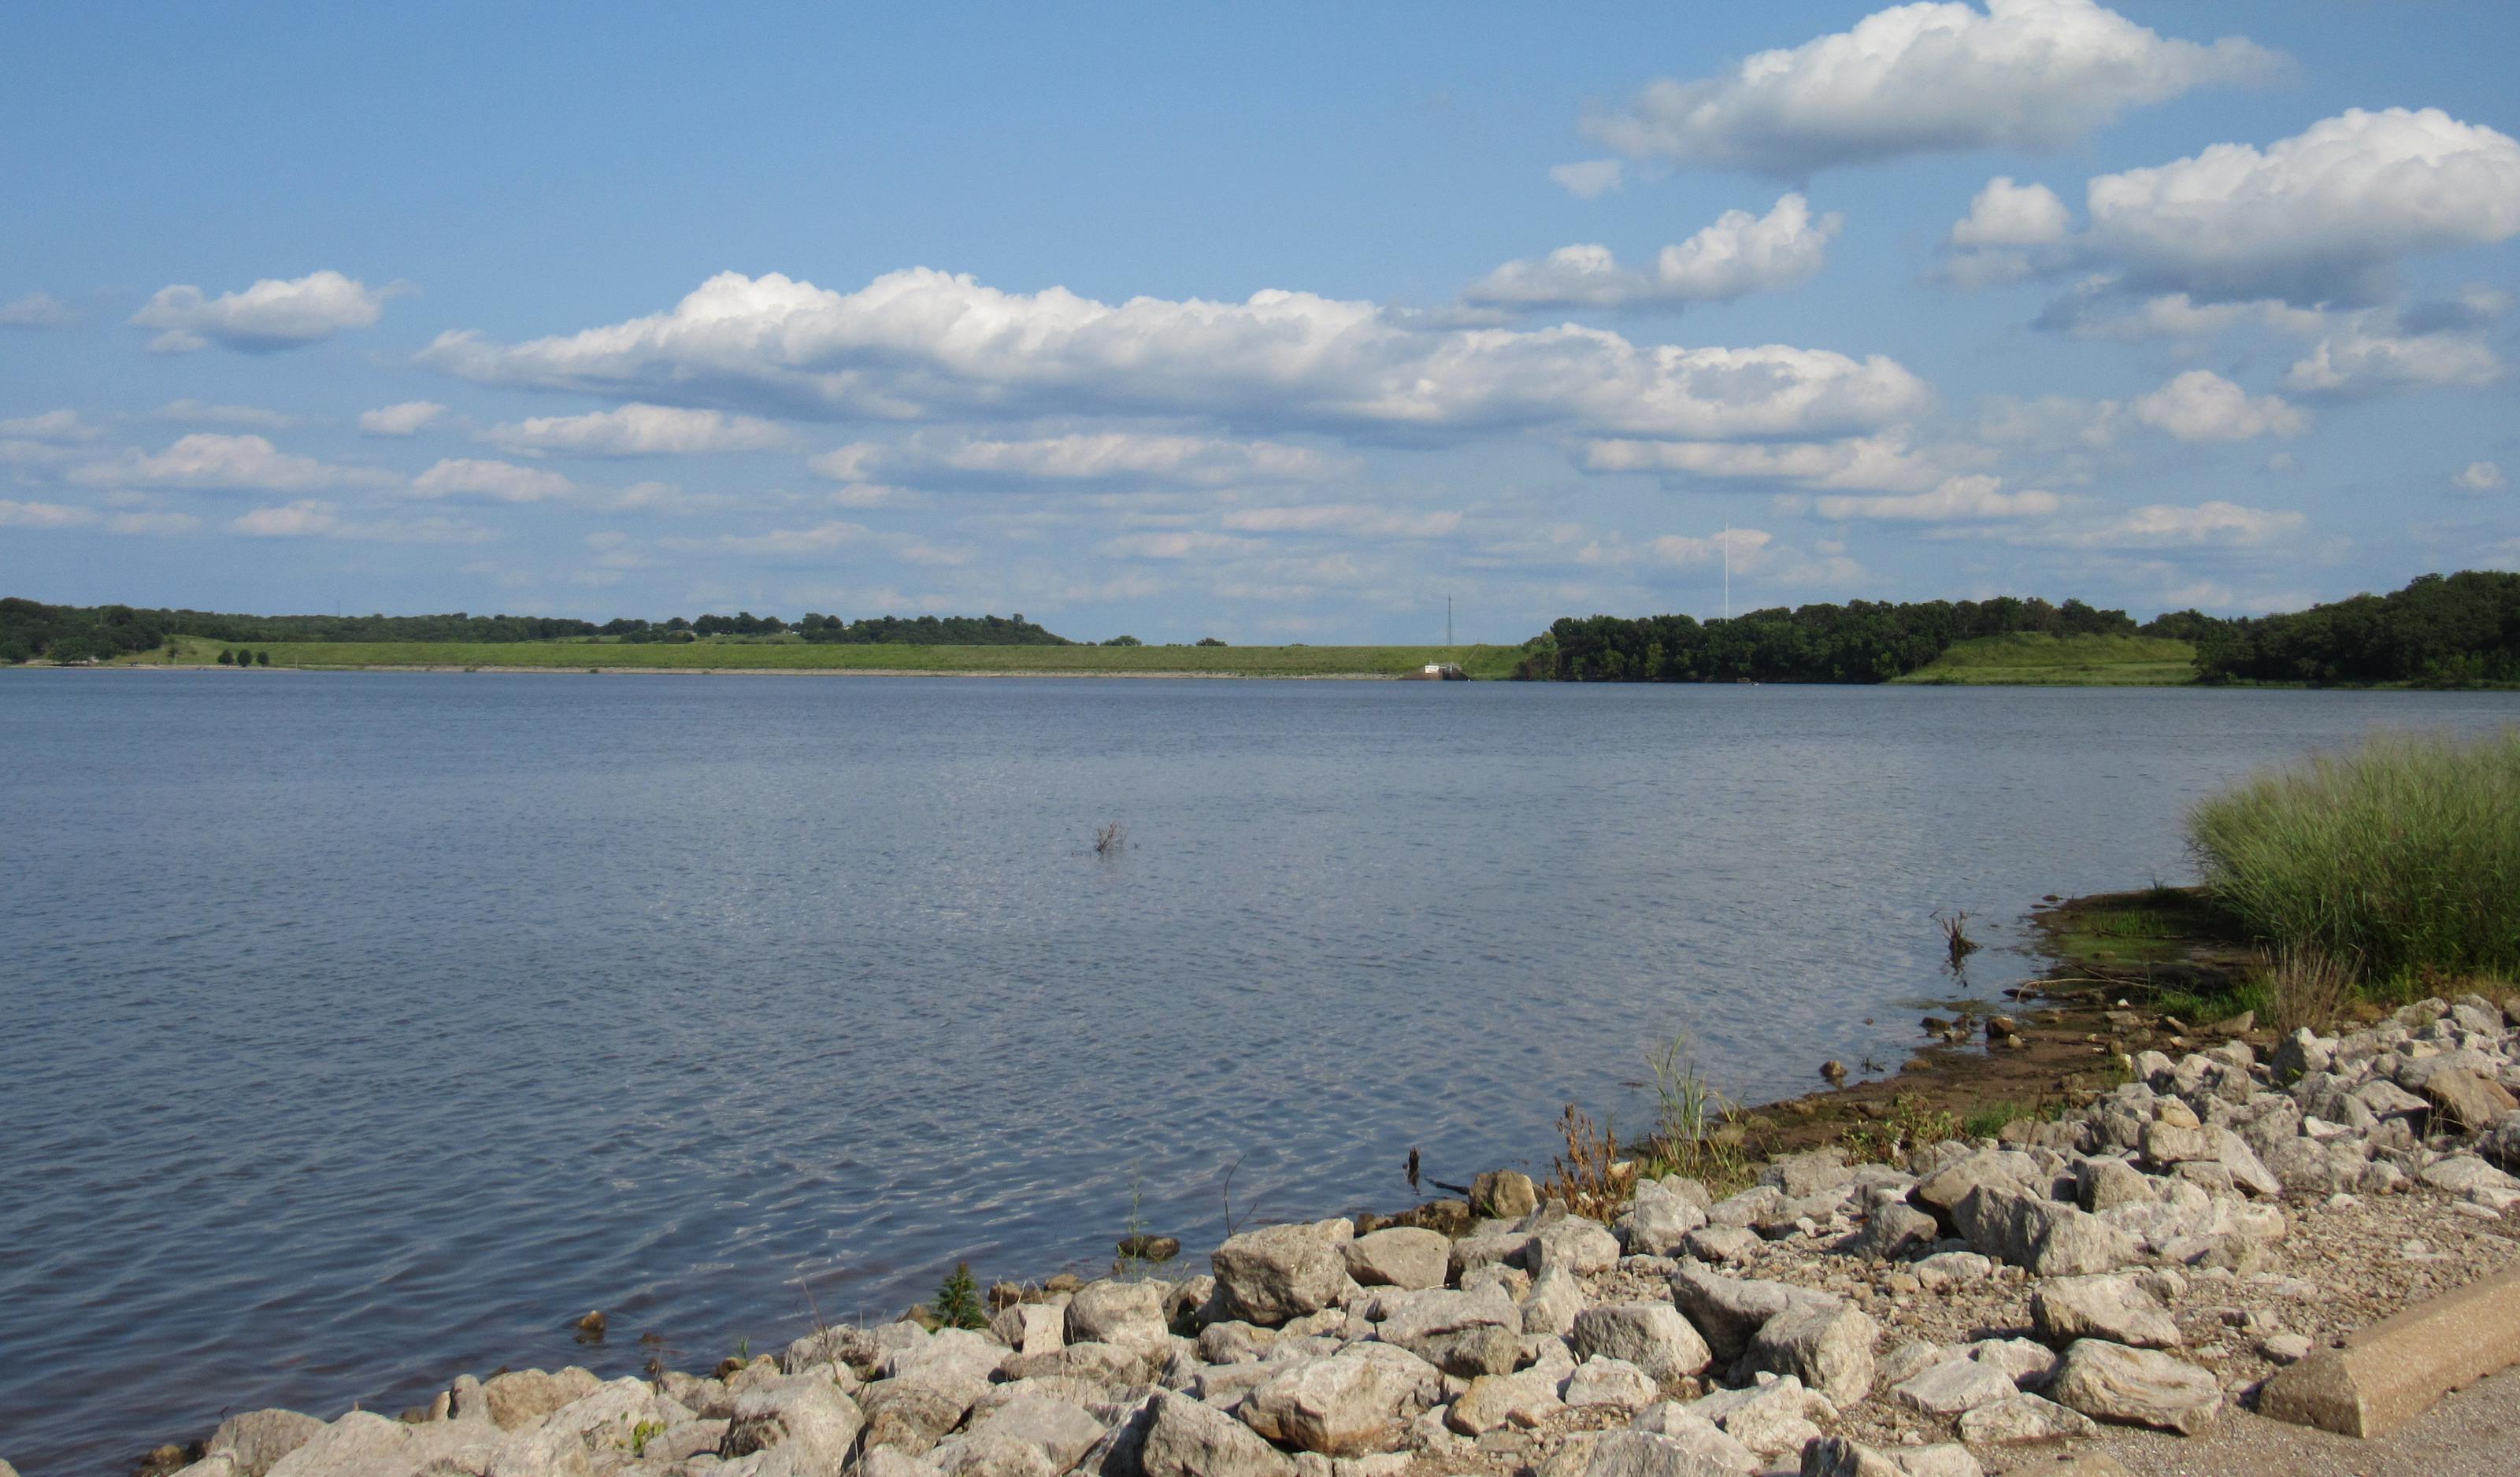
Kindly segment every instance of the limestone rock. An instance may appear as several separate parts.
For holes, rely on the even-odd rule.
[[[1843,1249],[1853,1255],[1883,1261],[1894,1260],[1912,1249],[1932,1243],[1939,1229],[1934,1218],[1903,1202],[1895,1202],[1873,1209],[1863,1228],[1849,1238]]]
[[[2211,1373],[2162,1354],[2086,1337],[2068,1348],[2049,1390],[2056,1401],[2090,1416],[2121,1423],[2142,1425],[2192,1435],[2210,1428],[2221,1413],[2224,1395]]]
[[[1658,1382],[1636,1365],[1620,1359],[1595,1357],[1583,1362],[1567,1379],[1560,1398],[1568,1408],[1605,1407],[1632,1413],[1655,1403],[1659,1397]]]
[[[1148,1356],[1165,1350],[1171,1336],[1163,1314],[1165,1283],[1104,1279],[1089,1283],[1072,1297],[1064,1312],[1063,1338],[1072,1343],[1103,1343]]]
[[[1414,1227],[1397,1227],[1378,1231],[1347,1242],[1342,1251],[1348,1273],[1358,1283],[1369,1286],[1384,1285],[1410,1289],[1442,1287],[1448,1273],[1451,1241],[1440,1232]]]
[[[1387,1345],[1360,1344],[1333,1358],[1304,1362],[1285,1368],[1255,1389],[1239,1408],[1241,1419],[1259,1434],[1277,1442],[1334,1456],[1385,1450],[1397,1442],[1411,1420],[1442,1394],[1442,1378],[1433,1366],[1404,1350]]]
[[[1849,1185],[1855,1178],[1856,1171],[1845,1163],[1843,1152],[1831,1147],[1774,1158],[1762,1170],[1758,1183],[1776,1187],[1788,1199],[1799,1199]]]
[[[1518,1374],[1485,1375],[1472,1379],[1464,1392],[1447,1409],[1446,1423],[1454,1430],[1472,1438],[1507,1425],[1534,1426],[1563,1409],[1556,1376],[1537,1371]]]
[[[721,1456],[731,1458],[779,1447],[792,1447],[798,1455],[836,1469],[866,1423],[860,1408],[831,1382],[811,1374],[786,1376],[743,1392],[737,1398],[735,1412],[719,1450]]]
[[[1707,1225],[1705,1208],[1688,1197],[1662,1188],[1653,1181],[1640,1186],[1634,1205],[1616,1222],[1613,1230],[1630,1255],[1675,1256],[1684,1248],[1689,1232]],[[1645,1186],[1653,1186],[1650,1194]]]
[[[1715,1359],[1706,1342],[1673,1305],[1662,1303],[1628,1303],[1590,1308],[1578,1314],[1567,1342],[1578,1358],[1605,1357],[1626,1361],[1658,1382],[1665,1383],[1703,1371]]]
[[[2080,1412],[2035,1395],[2020,1394],[1974,1409],[1961,1416],[1958,1427],[1962,1440],[1971,1446],[2023,1444],[2097,1435],[2097,1424]]]
[[[1002,1310],[990,1320],[991,1330],[1017,1355],[1047,1353],[1064,1347],[1066,1316],[1064,1308],[1043,1303],[1016,1303]]]
[[[1593,1439],[1570,1441],[1540,1469],[1540,1477],[1734,1477],[1735,1469],[1722,1466],[1671,1438],[1644,1431],[1613,1431]]]
[[[1720,1426],[1731,1437],[1752,1451],[1771,1457],[1799,1452],[1807,1442],[1822,1434],[1818,1421],[1836,1419],[1836,1409],[1827,1399],[1804,1388],[1795,1376],[1785,1375],[1742,1389],[1718,1391],[1693,1403],[1688,1409]]]
[[[1032,1395],[1010,1401],[973,1422],[965,1439],[994,1438],[1021,1442],[1039,1450],[1047,1456],[1053,1473],[1065,1472],[1103,1436],[1105,1426],[1078,1404],[1047,1396]]]
[[[1890,1388],[1891,1399],[1910,1410],[1935,1415],[1957,1415],[2010,1398],[2019,1392],[2013,1380],[2002,1371],[1969,1358],[1956,1358],[1938,1364]]]
[[[1135,1471],[1146,1477],[1296,1477],[1294,1464],[1239,1420],[1182,1396],[1163,1391],[1150,1398],[1145,1409],[1143,1427],[1135,1429]],[[1129,1469],[1116,1463],[1102,1468],[1114,1477]],[[1112,1442],[1122,1453],[1132,1444],[1126,1436]]]
[[[1710,1226],[1691,1231],[1685,1238],[1684,1250],[1689,1255],[1708,1262],[1728,1264],[1743,1261],[1761,1244],[1761,1237],[1746,1228]],[[2520,1141],[2515,1141],[2515,1147],[2520,1147]]]
[[[2181,1343],[2181,1332],[2160,1300],[2131,1276],[2118,1274],[2051,1278],[2033,1288],[2030,1314],[2040,1338],[2059,1349],[2088,1336],[2140,1348],[2169,1348]]]
[[[1344,1221],[1286,1225],[1242,1232],[1229,1239],[1214,1252],[1217,1300],[1226,1318],[1271,1326],[1337,1304],[1348,1278],[1343,1249],[1354,1229]]]
[[[1760,1455],[1729,1435],[1711,1421],[1679,1402],[1661,1402],[1639,1412],[1630,1422],[1630,1429],[1661,1435],[1681,1444],[1689,1454],[1728,1472],[1755,1473],[1765,1464]]]
[[[1807,1444],[1802,1452],[1799,1469],[1800,1477],[1906,1477],[1904,1471],[1889,1456],[1846,1438],[1824,1437]]]
[[[235,1477],[265,1477],[273,1465],[324,1429],[325,1423],[311,1416],[288,1410],[269,1409],[240,1413],[222,1421],[205,1444],[205,1455],[227,1454],[233,1461]]]
[[[1545,1334],[1563,1337],[1571,1331],[1576,1318],[1586,1304],[1584,1288],[1576,1276],[1562,1267],[1551,1267],[1534,1279],[1521,1304],[1521,1329],[1526,1334]]]
[[[918,1369],[866,1386],[857,1403],[869,1426],[869,1444],[895,1444],[922,1453],[961,1422],[989,1387],[985,1382],[948,1365]],[[738,1401],[737,1428],[743,1426],[742,1400]],[[725,1455],[740,1455],[745,1453],[737,1449]],[[1059,1353],[1073,1353],[1076,1345]]]
[[[1675,1302],[1703,1336],[1714,1358],[1728,1363],[1740,1357],[1764,1323],[1792,1307],[1813,1304],[1837,1306],[1837,1298],[1778,1282],[1729,1277],[1702,1269],[1685,1266],[1670,1281]]]
[[[1537,1187],[1528,1176],[1513,1170],[1497,1170],[1478,1175],[1471,1183],[1470,1203],[1474,1214],[1498,1220],[1514,1220],[1528,1215],[1538,1208]]]
[[[1968,1357],[1980,1364],[1998,1369],[2023,1390],[2043,1389],[2052,1376],[2058,1358],[2053,1351],[2028,1338],[1980,1339],[1967,1346]]]
[[[1607,1229],[1592,1221],[1571,1217],[1532,1231],[1532,1243],[1526,1254],[1526,1265],[1536,1275],[1553,1267],[1560,1267],[1580,1276],[1609,1272],[1617,1265],[1622,1250],[1619,1241]]]
[[[1844,1407],[1864,1400],[1871,1389],[1874,1365],[1872,1350],[1880,1332],[1873,1319],[1852,1308],[1806,1304],[1770,1319],[1753,1338],[1741,1361],[1745,1368],[1797,1376],[1806,1387]]]
[[[1522,1311],[1501,1287],[1489,1286],[1474,1292],[1437,1288],[1409,1292],[1381,1299],[1380,1338],[1406,1349],[1436,1336],[1477,1326],[1492,1326],[1519,1332],[1523,1321]]]
[[[601,1382],[590,1370],[571,1365],[559,1371],[519,1370],[499,1374],[481,1386],[491,1420],[503,1430],[519,1429],[593,1392]]]
[[[1927,1446],[1902,1449],[1892,1454],[1892,1457],[1905,1477],[1984,1477],[1983,1469],[1965,1446],[1956,1443],[1942,1443]]]
[[[1491,1323],[1423,1338],[1411,1346],[1409,1351],[1447,1373],[1464,1378],[1511,1372],[1520,1359],[1521,1339],[1517,1332]]]
[[[2469,1133],[2479,1133],[2491,1127],[2500,1116],[2520,1108],[2520,1102],[2495,1079],[2462,1067],[2435,1071],[2426,1076],[2418,1090],[2431,1105],[2436,1119]]]

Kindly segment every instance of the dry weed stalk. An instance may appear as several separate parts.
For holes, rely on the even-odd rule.
[[[1606,1123],[1597,1129],[1591,1117],[1570,1101],[1563,1109],[1559,1125],[1566,1148],[1553,1162],[1554,1174],[1542,1190],[1542,1197],[1559,1199],[1575,1214],[1605,1221],[1613,1218],[1633,1190],[1637,1167],[1620,1156],[1614,1129]]]

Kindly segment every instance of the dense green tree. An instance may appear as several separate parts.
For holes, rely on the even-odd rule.
[[[222,649],[217,658],[218,664],[231,666],[235,665],[235,653],[232,649]]]
[[[266,668],[270,666],[270,655],[266,649],[255,652],[255,665]]]

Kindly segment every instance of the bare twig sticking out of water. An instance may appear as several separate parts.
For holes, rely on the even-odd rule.
[[[1228,1240],[1238,1232],[1242,1220],[1248,1220],[1253,1208],[1247,1208],[1240,1221],[1236,1218],[1232,1209],[1231,1186],[1234,1178],[1243,1160],[1243,1155],[1238,1155],[1224,1170],[1222,1192],[1224,1207],[1226,1236]]]
[[[1981,946],[1967,934],[1966,927],[1970,915],[1964,911],[1955,911],[1947,916],[1939,911],[1931,915],[1944,930],[1949,964],[1955,971],[1960,967],[1967,955],[1977,951]]]
[[[1100,826],[1096,830],[1093,843],[1094,850],[1097,855],[1106,857],[1114,855],[1126,848],[1126,830],[1120,822],[1112,821]]]

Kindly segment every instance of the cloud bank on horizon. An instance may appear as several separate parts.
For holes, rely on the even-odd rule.
[[[373,157],[358,189],[447,215],[428,230],[354,227],[314,175],[269,174],[244,208],[156,236],[55,208],[0,263],[0,594],[248,607],[505,608],[598,615],[819,607],[851,615],[1020,609],[1071,634],[1369,640],[1417,637],[1446,593],[1482,612],[1481,637],[1516,641],[1559,614],[1710,608],[1711,568],[1762,603],[2037,593],[2138,607],[2272,608],[2462,565],[2520,567],[2520,515],[2506,487],[2520,122],[2492,64],[2520,25],[2491,5],[2344,22],[2253,11],[2247,35],[2188,36],[2090,0],[1987,0],[1855,10],[1820,35],[1767,13],[1669,29],[1656,74],[1638,81],[1577,31],[1548,28],[1484,79],[1496,118],[1558,100],[1553,138],[1384,122],[1358,112],[1268,182],[1214,194],[1209,254],[1139,245],[1167,188],[1106,181],[1023,216],[937,200],[937,178],[1003,177],[986,145],[837,125],[865,178],[842,206],[778,191],[715,213],[681,206],[726,173],[642,140],[776,84],[700,66],[684,116],[626,121],[607,177],[650,230],[628,233],[493,202],[508,176],[447,141],[447,162]],[[1190,163],[1265,144],[1271,116],[1192,109],[1172,137],[1115,142],[1098,98],[1055,89],[1050,98],[936,97],[928,110],[1025,108],[1030,137]],[[1464,108],[1447,66],[1359,41],[1378,86]],[[97,22],[42,19],[95,67],[100,109],[118,101]],[[1201,53],[1210,87],[1272,90],[1273,58]],[[913,87],[949,88],[909,22],[885,52]],[[1396,183],[1384,161],[1442,147],[1443,199]],[[583,98],[504,103],[526,146]],[[204,158],[255,126],[233,109],[202,115]],[[84,189],[43,174],[26,193],[39,208]],[[924,233],[906,260],[860,237]],[[888,146],[947,165],[881,171]],[[626,42],[660,62],[677,43],[662,31]],[[2410,56],[2440,93],[2405,95]]]

